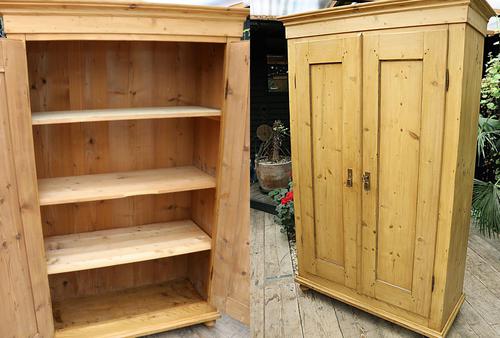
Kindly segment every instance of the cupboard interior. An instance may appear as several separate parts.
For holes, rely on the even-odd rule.
[[[113,229],[126,229],[143,225],[190,220],[205,234],[212,238],[215,201],[215,180],[218,158],[220,127],[220,117],[193,117],[188,113],[185,117],[165,118],[140,117],[140,108],[194,106],[221,109],[223,97],[223,69],[225,44],[176,42],[52,41],[29,41],[27,47],[31,108],[33,113],[66,111],[139,108],[137,119],[33,125],[33,133],[37,175],[39,180],[75,176],[135,172],[143,170],[174,168],[196,168],[198,175],[213,178],[213,186],[199,185],[182,186],[186,179],[178,184],[174,190],[163,193],[152,191],[118,198],[100,199],[98,194],[82,202],[60,202],[41,206],[42,224],[46,243],[57,236],[74,235]],[[63,303],[87,296],[82,304],[93,304],[89,297],[103,295],[113,298],[113,292],[134,292],[137,288],[171,282],[165,292],[156,290],[158,294],[184,290],[190,295],[192,286],[202,299],[207,299],[210,270],[210,249],[200,249],[200,245],[196,251],[178,254],[122,264],[105,266],[51,274],[49,268],[49,281],[54,310],[56,329],[68,325],[68,311],[60,318],[62,309],[72,307]],[[138,292],[155,293],[149,289]],[[189,281],[188,286],[179,281]]]

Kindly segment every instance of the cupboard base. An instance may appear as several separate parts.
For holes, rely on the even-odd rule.
[[[55,338],[67,338],[90,337],[97,338],[126,337],[134,337],[166,331],[197,324],[206,323],[213,326],[216,319],[220,318],[219,312],[199,295],[190,282],[186,280],[177,280],[160,284],[113,292],[108,294],[77,298],[53,303],[54,316],[56,327]]]
[[[416,322],[381,307],[377,307],[377,303],[383,303],[372,298],[371,304],[367,303],[366,299],[367,297],[344,287],[339,287],[343,290],[341,291],[326,287],[311,279],[321,279],[313,276],[309,277],[298,276],[294,279],[302,287],[309,288],[369,313],[376,316],[394,323],[423,335],[434,338],[444,338],[447,334],[457,315],[466,297],[462,294],[441,331],[437,331],[428,327],[423,323],[427,320],[420,316]],[[384,307],[392,308],[393,307],[384,303]],[[394,311],[404,311],[399,309],[394,307]]]

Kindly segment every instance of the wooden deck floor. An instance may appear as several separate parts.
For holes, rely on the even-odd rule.
[[[248,327],[240,322],[224,314],[221,319],[217,320],[215,326],[211,328],[208,328],[203,324],[181,329],[173,330],[168,332],[142,337],[145,338],[245,338],[250,336],[250,332]]]
[[[293,271],[287,238],[273,221],[271,215],[258,211],[252,210],[252,295],[251,332],[253,337],[277,338],[282,337],[290,338],[353,337],[420,337],[420,335],[312,291],[303,293],[293,281]],[[450,332],[448,337],[483,337],[487,338],[500,337],[500,239],[486,239],[472,228],[469,243],[465,281],[466,300]]]

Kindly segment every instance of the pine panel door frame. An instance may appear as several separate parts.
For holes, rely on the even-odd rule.
[[[349,36],[295,43],[295,50],[291,53],[296,61],[292,66],[295,76],[293,85],[296,99],[296,108],[291,110],[292,139],[292,155],[295,159],[293,171],[295,187],[300,187],[300,191],[296,188],[296,214],[298,245],[298,255],[301,263],[299,268],[307,272],[347,286],[353,289],[357,288],[358,235],[360,226],[361,157],[361,61],[362,35]],[[327,222],[317,222],[318,208],[329,213],[328,200],[322,201],[318,199],[318,187],[328,187],[326,183],[318,183],[328,175],[334,176],[333,171],[325,167],[318,176],[314,167],[323,166],[324,162],[315,160],[315,154],[322,150],[313,148],[318,136],[314,134],[318,126],[314,127],[315,119],[312,114],[313,96],[311,85],[315,67],[328,67],[332,65],[342,66],[339,80],[342,82],[341,107],[337,106],[342,112],[341,122],[337,129],[342,130],[341,141],[341,168],[342,199],[339,201],[343,226],[343,262],[328,261],[319,257],[317,229],[319,223],[324,227],[333,226]],[[351,177],[352,187],[346,183]],[[325,247],[336,244],[323,243]],[[327,191],[322,191],[322,195],[328,196]],[[335,183],[340,186],[338,176]],[[326,115],[320,118],[332,118]],[[352,172],[348,173],[349,168]]]
[[[431,29],[417,32],[394,32],[365,34],[364,40],[363,119],[363,170],[371,174],[371,190],[363,190],[362,265],[362,292],[367,295],[387,302],[426,317],[429,313],[432,293],[432,277],[433,273],[438,210],[445,102],[448,29],[446,26],[436,26]],[[413,237],[412,259],[413,263],[410,289],[402,287],[378,279],[378,262],[380,233],[379,214],[380,187],[378,182],[381,157],[380,150],[380,140],[381,96],[380,91],[382,62],[401,61],[422,61],[422,86],[420,130],[409,134],[418,141],[418,163],[417,178],[409,177],[407,179],[417,179],[415,226]]]

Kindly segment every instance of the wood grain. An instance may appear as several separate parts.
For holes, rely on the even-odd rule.
[[[227,95],[224,103],[221,130],[221,140],[217,181],[218,183],[216,199],[216,236],[213,236],[215,249],[213,257],[213,289],[211,298],[216,306],[238,320],[248,324],[250,320],[250,282],[249,239],[250,235],[249,176],[250,119],[249,100],[250,45],[247,41],[229,43],[226,52],[226,64],[225,75],[227,87]]]
[[[242,33],[243,23],[250,10],[244,8],[229,8],[209,6],[193,6],[140,2],[134,3],[123,1],[109,1],[105,2],[89,1],[48,2],[34,1],[5,1],[0,6],[0,11],[3,15],[7,34],[29,34],[28,39],[34,38],[57,39],[58,35],[73,34],[74,40],[78,40],[83,36],[93,35],[98,38],[108,34],[129,35],[140,34],[161,36],[165,38],[199,41],[201,36],[213,41],[222,38],[239,38]],[[36,14],[36,20],[32,19]]]
[[[495,12],[487,2],[483,0],[462,1],[458,0],[449,1],[429,0],[412,1],[399,0],[375,1],[369,3],[355,4],[351,6],[343,6],[305,13],[301,13],[285,16],[279,19],[285,23],[287,39],[354,32],[393,29],[408,27],[422,27],[448,23],[452,24],[469,23],[484,36],[487,32],[485,23],[490,17],[495,16]]]
[[[38,125],[85,122],[104,121],[131,120],[148,119],[174,118],[193,117],[213,117],[220,116],[220,110],[194,106],[174,106],[170,107],[137,108],[119,109],[87,110],[41,112],[32,114],[32,125]]]
[[[6,77],[3,70],[0,74],[0,94],[1,98],[0,107],[0,146],[3,150],[0,165],[0,226],[3,231],[0,235],[2,246],[0,253],[0,273],[2,277],[2,282],[0,286],[0,296],[5,300],[0,309],[0,315],[3,323],[0,327],[0,336],[20,335],[25,336],[35,336],[38,332],[34,308],[33,293],[29,273],[29,268],[25,253],[26,249],[22,219],[19,210],[19,206],[14,159],[9,121],[9,113]],[[4,60],[4,55],[0,54],[2,61]],[[3,41],[0,45],[5,48]]]
[[[249,9],[227,9],[205,6],[186,6],[115,1],[39,2],[1,2],[0,11],[10,37],[18,41],[6,50],[7,41],[0,44],[0,70],[5,73],[9,112],[5,117],[11,131],[4,148],[17,155],[11,162],[16,182],[17,203],[8,204],[20,214],[21,221],[9,220],[22,231],[15,239],[24,242],[18,247],[27,262],[19,261],[19,274],[27,274],[28,302],[16,305],[19,311],[33,311],[22,316],[27,323],[22,329],[16,312],[9,315],[15,335],[53,337],[51,305],[44,254],[43,230],[51,268],[49,280],[58,336],[135,336],[203,322],[212,325],[219,314],[210,303],[213,266],[211,249],[218,242],[217,217],[224,219],[227,209],[217,213],[219,195],[216,187],[224,170],[240,164],[249,145],[243,134],[234,134],[231,129],[238,121],[224,124],[224,113],[239,114],[242,100],[227,109],[225,97],[247,97],[248,80],[240,86],[240,71],[248,72],[248,66],[227,68],[229,59],[226,44],[239,39]],[[241,275],[228,289],[227,310],[244,321],[248,314],[248,252],[240,248],[231,255],[231,267]],[[241,138],[243,145],[238,156],[226,158],[222,144],[239,143],[226,137]],[[248,248],[248,233],[235,231],[234,221],[225,234]],[[239,205],[248,201],[244,197],[230,196]],[[235,80],[234,88],[225,88],[228,77]],[[161,285],[177,278],[188,282]],[[249,51],[247,46],[237,50]]]
[[[40,205],[48,205],[92,201],[111,199],[150,194],[160,194],[211,188],[215,188],[215,178],[194,167],[177,167],[173,168],[104,174],[75,176],[55,178],[39,179],[39,185]]]
[[[485,0],[439,2],[435,0],[410,1],[390,0],[281,17],[285,25],[289,48],[290,100],[296,229],[299,272],[298,282],[418,332],[439,337],[447,334],[464,300],[463,287],[467,233],[470,215],[470,196],[472,184],[482,53],[486,22],[492,12]],[[347,173],[350,168],[353,173],[352,199],[338,199],[341,183],[344,195],[348,192],[345,173],[340,180],[335,174],[340,171]],[[346,67],[349,56],[346,45],[364,50],[357,57],[358,67]],[[347,288],[351,272],[356,276],[351,289]],[[342,265],[351,268],[352,272],[338,270]],[[361,36],[359,44],[346,41]],[[363,101],[362,109],[356,106],[356,98]],[[362,143],[353,130],[361,130]],[[346,83],[353,85],[341,94]],[[359,121],[354,118],[357,111],[361,111]],[[344,262],[349,257],[355,257],[351,263]],[[339,77],[341,71],[350,76]],[[341,221],[344,232],[339,231]],[[354,85],[359,75],[358,86]]]
[[[50,274],[91,269],[174,256],[207,250],[211,250],[211,240],[196,224],[189,220],[153,224],[83,233],[50,237],[45,239],[45,248],[47,258],[48,272]]]
[[[201,299],[189,282],[182,280],[91,297],[73,299],[54,303],[54,311],[56,323],[56,338],[84,337],[133,337],[168,330],[214,320],[220,316],[217,310]]]
[[[294,174],[299,176],[300,192],[297,196],[300,201],[300,214],[308,217],[305,225],[300,227],[303,239],[298,242],[299,252],[305,252],[303,268],[316,275],[355,288],[357,283],[357,235],[360,224],[360,216],[356,211],[360,205],[360,172],[361,153],[359,144],[361,139],[361,122],[360,97],[352,94],[361,92],[361,74],[359,64],[361,60],[361,36],[349,38],[333,38],[297,44],[295,60],[295,80],[293,84],[297,91],[296,103],[302,113],[298,118],[299,128],[298,155],[296,149],[293,156],[299,156],[299,168],[294,168]],[[352,185],[347,186],[348,172],[351,173]],[[305,185],[307,194],[303,195]]]
[[[5,219],[5,234],[0,229],[0,238],[5,238],[4,242],[9,246],[7,255],[2,257],[2,261],[9,267],[9,272],[5,274],[15,276],[15,285],[24,284],[23,290],[32,290],[24,294],[33,297],[29,300],[17,294],[18,288],[7,293],[21,298],[14,299],[15,309],[6,308],[5,318],[11,318],[12,325],[0,325],[6,330],[10,330],[5,335],[9,336],[18,334],[17,330],[24,332],[29,336],[34,333],[38,333],[44,336],[51,336],[53,332],[50,298],[44,255],[37,190],[35,165],[30,118],[30,107],[28,99],[28,76],[26,68],[26,51],[24,41],[14,41],[3,39],[0,42],[0,60],[5,69],[0,74],[2,83],[0,90],[3,97],[1,109],[3,144],[0,148],[4,156],[2,161],[5,167],[2,171],[5,175],[3,187],[8,190],[3,192],[4,198],[0,197],[0,206],[4,206]],[[34,325],[37,331],[30,334],[25,330],[30,330]],[[10,199],[12,193],[17,195],[17,201]],[[31,319],[31,310],[36,315],[35,322]],[[29,312],[22,314],[23,319],[14,317],[25,311]],[[25,257],[18,262],[17,253]],[[30,310],[25,306],[32,302]],[[13,244],[19,251],[13,250]],[[16,231],[14,238],[12,231]]]

